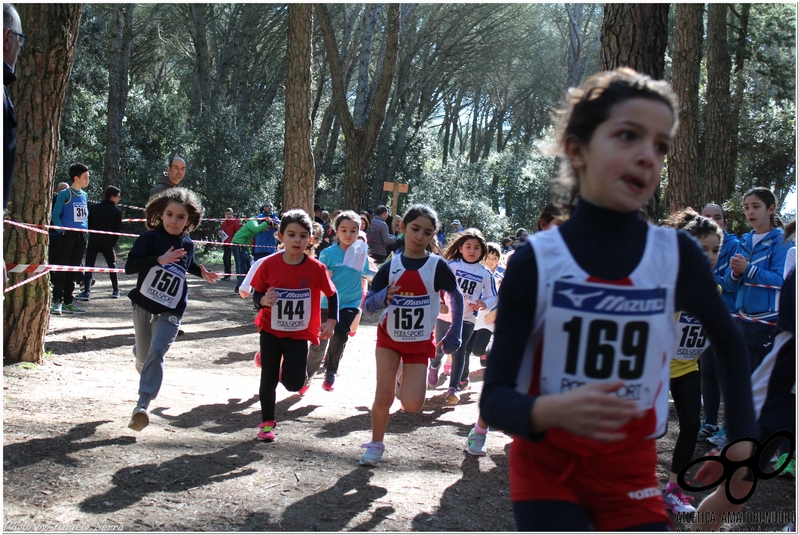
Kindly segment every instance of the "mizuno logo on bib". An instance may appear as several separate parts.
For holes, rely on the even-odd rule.
[[[550,286],[549,307],[546,313],[540,385],[542,394],[556,394],[566,392],[588,383],[621,381],[625,384],[615,395],[637,402],[639,409],[647,409],[653,406],[661,376],[663,353],[663,336],[671,336],[659,328],[668,315],[666,290],[662,288],[643,288],[561,280],[556,280]]]
[[[431,295],[411,296],[403,296],[395,295],[387,309],[387,332],[393,340],[399,342],[411,342],[429,340],[432,334],[434,317],[429,312],[431,304]]]
[[[278,294],[278,299],[271,308],[271,328],[280,331],[302,331],[308,328],[310,324],[311,310],[311,288],[299,289],[278,289],[274,289]]]
[[[153,301],[168,308],[174,309],[182,298],[185,286],[185,271],[177,264],[172,263],[165,265],[158,265],[151,268],[144,280],[141,287],[141,292],[144,296]]]

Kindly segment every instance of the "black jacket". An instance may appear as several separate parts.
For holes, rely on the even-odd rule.
[[[89,210],[88,221],[88,228],[91,230],[99,230],[115,232],[121,232],[122,228],[122,215],[121,210],[112,200],[103,200],[102,202],[92,205]],[[119,237],[111,235],[89,233],[88,246],[99,249],[109,247],[113,247],[116,243]]]
[[[16,149],[16,134],[17,122],[15,117],[14,108],[8,93],[8,86],[16,80],[16,76],[8,65],[4,61],[4,70],[3,77],[4,89],[3,93],[4,115],[3,126],[4,124],[4,133],[3,140],[4,148],[3,159],[4,175],[3,198],[3,210],[6,209],[10,194],[13,177]]]

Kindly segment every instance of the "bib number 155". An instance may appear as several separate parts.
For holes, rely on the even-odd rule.
[[[614,376],[622,380],[631,380],[638,379],[643,375],[649,331],[649,324],[641,321],[633,321],[626,323],[621,329],[618,323],[603,319],[593,319],[587,325],[586,342],[583,346],[583,318],[575,316],[569,321],[563,324],[563,330],[568,334],[568,338],[565,373],[572,375],[580,375],[580,349],[584,346],[584,359],[581,370],[585,377],[593,379],[608,379]]]

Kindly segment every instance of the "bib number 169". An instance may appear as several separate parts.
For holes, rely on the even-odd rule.
[[[625,324],[619,337],[620,326],[616,322],[603,319],[593,319],[588,324],[582,373],[589,379],[610,379],[616,370],[616,378],[624,380],[638,379],[643,376],[649,330],[649,324],[641,321],[633,321]],[[581,375],[578,371],[583,334],[583,318],[575,316],[569,321],[563,324],[563,330],[568,334],[568,338],[565,373],[572,375]]]

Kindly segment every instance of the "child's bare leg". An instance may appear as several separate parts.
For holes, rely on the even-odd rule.
[[[382,442],[387,428],[391,407],[395,398],[394,392],[397,373],[400,361],[400,354],[393,350],[379,347],[376,350],[376,382],[375,397],[371,412],[372,434],[372,441],[377,442]]]
[[[424,403],[427,385],[426,387],[427,364],[413,364],[403,363],[403,377],[400,392],[400,398],[403,408],[408,412],[418,412],[422,407]]]

